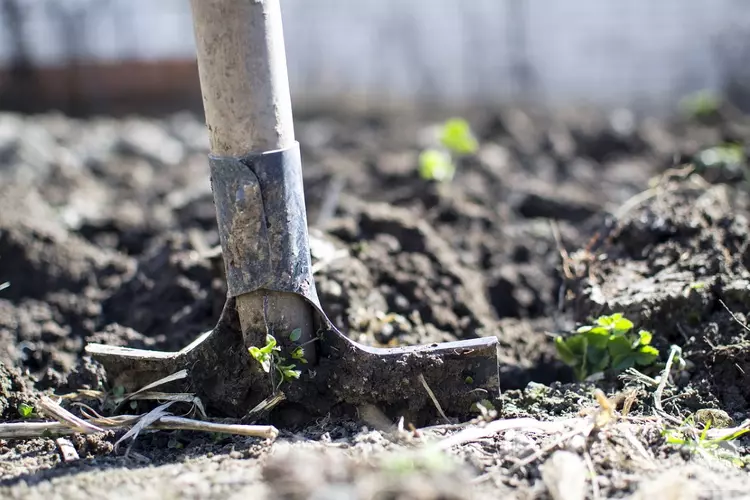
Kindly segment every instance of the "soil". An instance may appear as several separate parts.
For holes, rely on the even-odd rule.
[[[621,411],[624,394],[632,394],[634,428],[600,426],[583,441],[523,428],[497,433],[436,453],[421,444],[449,437],[456,429],[446,426],[395,432],[367,412],[286,423],[276,441],[182,431],[142,433],[129,449],[113,446],[124,430],[69,438],[81,458],[66,464],[54,439],[0,440],[0,496],[6,498],[247,498],[589,498],[612,497],[724,498],[744,496],[750,483],[742,462],[748,444],[742,437],[732,443],[733,461],[694,447],[669,444],[654,419],[653,384],[607,374],[601,380],[579,383],[556,355],[553,337],[603,313],[622,312],[639,327],[651,330],[663,364],[671,345],[679,346],[686,364],[673,373],[664,393],[664,411],[679,421],[705,410],[721,410],[737,425],[750,417],[750,329],[745,325],[750,304],[750,204],[744,179],[721,167],[689,177],[681,167],[707,147],[750,139],[750,128],[743,117],[655,119],[583,110],[555,111],[504,109],[465,111],[481,143],[477,154],[459,160],[455,180],[441,185],[418,177],[417,158],[439,113],[360,113],[326,110],[297,115],[296,130],[301,145],[316,286],[326,314],[348,337],[373,346],[397,346],[496,336],[500,344],[502,396],[492,402],[499,419],[527,418],[560,423],[599,410],[592,391],[601,388]],[[0,281],[11,285],[0,292],[0,421],[20,422],[19,404],[36,405],[42,393],[60,395],[84,389],[115,390],[101,366],[83,354],[89,343],[177,351],[217,324],[226,294],[206,158],[207,138],[201,118],[184,113],[157,119],[0,114]],[[464,416],[470,430],[488,425],[474,413]]]

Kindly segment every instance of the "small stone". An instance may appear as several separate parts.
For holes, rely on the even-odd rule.
[[[542,466],[541,471],[542,479],[547,487],[551,497],[555,500],[585,500],[587,489],[587,469],[583,460],[578,454],[562,450],[554,453]]]
[[[734,420],[725,411],[718,409],[701,409],[696,411],[694,415],[695,422],[705,425],[710,424],[711,427],[716,428],[726,428],[734,425]]]
[[[62,458],[65,463],[69,463],[78,460],[80,458],[75,448],[71,442],[67,439],[63,438],[59,438],[55,441],[58,446]]]

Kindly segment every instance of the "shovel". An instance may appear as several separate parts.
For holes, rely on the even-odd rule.
[[[209,159],[212,188],[228,287],[228,296],[218,324],[179,352],[162,352],[89,344],[85,350],[104,366],[111,384],[133,391],[184,369],[186,376],[170,385],[173,390],[196,393],[212,411],[231,417],[244,417],[270,400],[286,399],[282,406],[299,409],[306,416],[349,414],[373,407],[391,419],[403,416],[416,425],[469,414],[474,403],[499,396],[499,370],[496,337],[427,345],[392,348],[374,348],[354,342],[337,330],[321,308],[312,276],[299,144],[295,141],[279,0],[191,0],[202,94],[211,149]]]

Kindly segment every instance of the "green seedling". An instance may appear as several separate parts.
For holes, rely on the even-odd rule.
[[[274,358],[274,354],[280,350],[276,340],[272,335],[266,335],[266,343],[263,347],[259,348],[255,346],[250,346],[249,351],[250,355],[260,364],[264,372],[270,373]]]
[[[455,174],[455,166],[450,154],[444,151],[435,149],[429,149],[422,152],[419,157],[420,175],[423,179],[432,180],[439,182],[443,182],[452,180]]]
[[[292,351],[291,355],[292,359],[298,360],[300,362],[304,364],[307,364],[307,359],[306,361],[304,349],[301,345]]]
[[[26,403],[20,403],[17,408],[18,413],[21,417],[22,418],[26,419],[27,418],[31,418],[34,412],[34,408],[33,406]]]
[[[620,313],[616,313],[609,316],[602,316],[596,319],[593,324],[580,327],[574,334],[566,338],[559,336],[554,340],[558,354],[564,363],[572,367],[578,380],[583,380],[607,370],[618,372],[626,370],[636,365],[643,366],[653,365],[659,355],[659,351],[651,346],[652,334],[642,329],[636,334],[632,332],[634,324]]]
[[[440,147],[427,149],[421,152],[419,159],[419,170],[421,178],[441,182],[452,181],[456,170],[454,156],[474,154],[478,148],[478,143],[467,121],[460,118],[453,118],[446,121],[440,128],[438,132],[438,140]]]
[[[271,373],[272,367],[277,372],[280,378],[276,390],[284,383],[299,378],[302,372],[296,369],[296,364],[284,364],[288,361],[280,355],[281,348],[277,344],[276,339],[271,335],[266,335],[266,344],[260,348],[252,346],[248,350],[250,354],[261,366],[264,372]],[[304,356],[304,351],[301,347],[297,347],[292,353],[293,358],[305,363]],[[291,332],[290,337],[291,338],[296,330]],[[300,357],[295,358],[295,355]]]
[[[662,433],[668,444],[687,448],[691,452],[709,456],[721,460],[725,460],[738,467],[743,467],[747,465],[747,459],[741,456],[737,451],[733,449],[730,443],[748,433],[750,429],[742,427],[716,438],[709,438],[708,433],[711,426],[711,421],[706,422],[699,436],[691,418],[688,418],[682,428],[676,429],[665,429]]]
[[[473,154],[478,150],[478,143],[471,130],[470,126],[466,120],[459,118],[452,118],[444,123],[440,131],[440,141],[443,146],[450,151],[456,154],[462,155]]]
[[[725,169],[731,172],[735,172],[741,169],[745,165],[746,157],[743,146],[736,143],[725,143],[720,145],[702,150],[696,156],[695,160],[696,166],[699,170],[712,169]]]
[[[300,337],[301,339],[302,332],[300,328],[293,329],[289,336],[290,341],[295,342],[299,341]]]
[[[707,90],[703,90],[687,96],[681,100],[679,106],[683,114],[691,118],[702,119],[714,116],[719,112],[722,104],[722,100],[719,96],[712,92]]]

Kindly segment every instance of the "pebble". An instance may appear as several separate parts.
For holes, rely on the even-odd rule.
[[[583,460],[578,454],[562,450],[554,452],[547,461],[542,465],[541,470],[542,479],[548,490],[553,500],[585,500],[587,489],[587,469]]]

